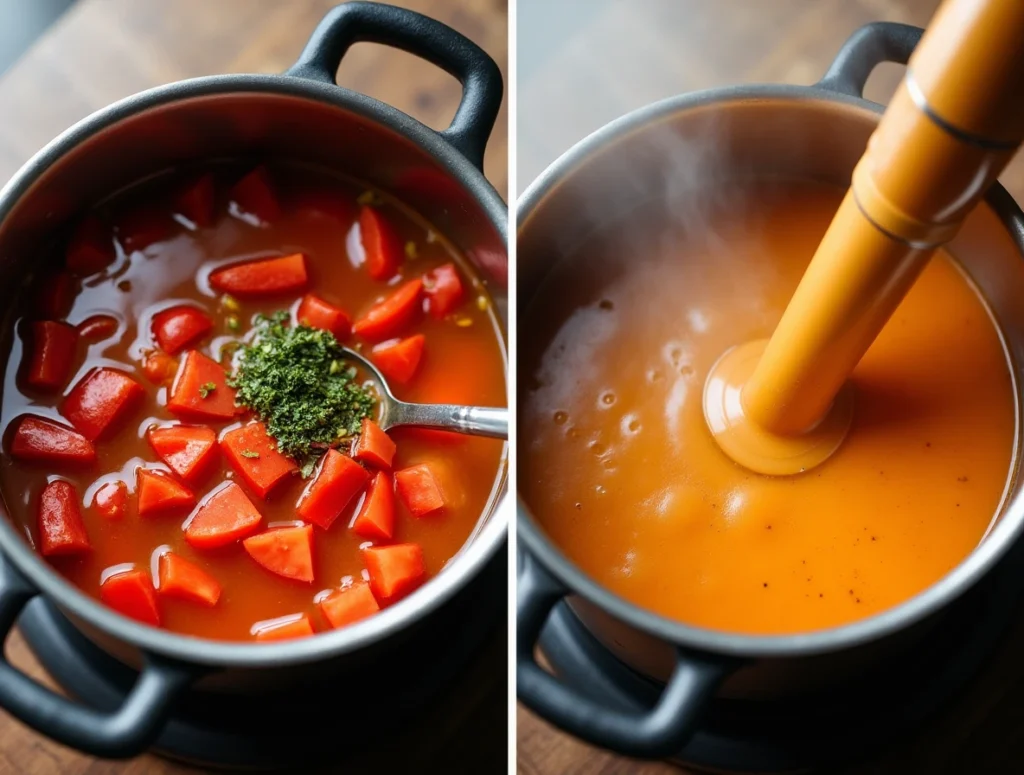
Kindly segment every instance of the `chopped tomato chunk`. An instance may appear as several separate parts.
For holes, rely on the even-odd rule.
[[[420,517],[437,512],[447,504],[438,478],[428,463],[424,463],[395,472],[396,488],[398,493],[413,516]]]
[[[78,338],[76,329],[64,323],[52,321],[42,321],[31,324],[32,349],[25,379],[29,385],[39,390],[54,391],[64,386],[74,365]]]
[[[90,317],[78,324],[77,329],[79,336],[88,341],[101,341],[114,335],[119,327],[119,321],[115,318],[109,315],[95,315]]]
[[[230,192],[230,199],[240,213],[254,216],[260,221],[267,223],[276,220],[280,215],[281,209],[266,169],[260,165],[235,183]]]
[[[91,546],[80,511],[78,492],[71,483],[61,480],[48,482],[40,496],[38,508],[38,526],[40,546],[40,552],[45,556],[76,554],[91,551]]]
[[[380,212],[369,206],[363,206],[360,211],[359,223],[361,242],[364,250],[367,271],[371,278],[378,280],[387,280],[395,274],[402,260],[404,249],[396,232]]]
[[[122,519],[128,511],[128,490],[125,482],[118,480],[105,483],[95,492],[93,504],[97,512],[107,520],[116,521]]]
[[[280,452],[275,441],[267,433],[265,425],[261,422],[254,422],[229,432],[220,440],[221,448],[233,467],[243,479],[248,487],[260,497],[265,499],[270,492],[282,481],[298,470],[293,460]]]
[[[105,269],[115,259],[115,254],[112,235],[107,226],[93,216],[88,216],[78,224],[69,241],[65,258],[65,266],[70,272],[83,276],[95,274]]]
[[[215,192],[215,184],[214,177],[210,172],[199,176],[182,188],[175,199],[175,207],[178,213],[190,221],[198,228],[205,228],[210,226],[214,223]]]
[[[221,586],[213,576],[195,564],[175,553],[169,551],[160,555],[158,563],[159,593],[168,596],[202,604],[211,607],[216,605],[222,593]]]
[[[363,419],[360,434],[353,448],[352,455],[355,459],[369,464],[377,468],[390,469],[396,449],[396,445],[386,433],[374,422],[368,419]]]
[[[216,433],[209,427],[176,425],[165,427],[153,428],[147,432],[147,439],[157,456],[185,481],[194,484],[200,481],[208,472],[217,455],[217,442]]]
[[[380,601],[394,602],[409,594],[421,585],[427,576],[422,549],[419,545],[411,543],[380,547],[371,547],[364,549],[362,553],[369,575],[369,583],[375,597]]]
[[[314,576],[312,550],[313,532],[311,524],[298,527],[286,527],[273,529],[244,539],[242,543],[247,553],[259,564],[266,569],[283,577],[305,582],[313,582]]]
[[[137,406],[145,394],[142,386],[124,372],[103,367],[90,372],[78,382],[64,400],[61,413],[91,442],[111,434],[118,426]]]
[[[73,275],[66,271],[58,271],[48,274],[41,286],[37,295],[36,308],[41,318],[60,319],[66,317],[72,307],[75,292]]]
[[[118,241],[127,254],[137,251],[143,251],[150,246],[171,236],[175,224],[166,213],[146,206],[135,210],[124,215],[118,224],[116,230]]]
[[[423,280],[426,300],[425,308],[431,316],[440,319],[454,311],[462,301],[464,296],[464,287],[454,263],[446,263],[426,273]]]
[[[356,321],[352,328],[353,333],[372,341],[378,341],[395,335],[413,319],[420,308],[420,297],[422,289],[422,280],[415,279],[400,286],[388,297],[372,306],[363,317]]]
[[[392,339],[376,345],[372,348],[370,356],[372,361],[389,381],[401,384],[407,383],[415,375],[423,354],[425,343],[425,337],[421,333],[404,339]]]
[[[100,589],[100,598],[105,604],[124,615],[150,625],[159,626],[161,620],[156,593],[148,573],[140,569],[132,569],[117,573],[106,578],[102,583]]]
[[[307,294],[302,300],[297,311],[296,318],[299,324],[328,331],[334,335],[337,340],[342,341],[348,337],[351,331],[351,321],[348,315],[341,309],[312,294]]]
[[[310,619],[307,614],[303,614],[295,619],[276,620],[269,622],[261,622],[254,626],[254,636],[257,641],[276,641],[310,636],[315,633]]]
[[[390,475],[382,471],[376,474],[364,499],[361,507],[352,525],[352,530],[359,536],[373,540],[389,540],[393,537],[395,516],[394,484]]]
[[[186,354],[178,375],[172,387],[167,404],[168,410],[177,415],[212,420],[224,420],[233,418],[238,412],[235,402],[235,390],[227,385],[227,374],[222,366],[197,350],[190,350]]]
[[[58,464],[88,464],[96,461],[96,452],[92,443],[85,437],[73,429],[47,419],[31,415],[25,415],[13,423],[15,427],[9,453],[16,459],[31,461],[43,461]]]
[[[328,529],[350,502],[366,485],[370,474],[354,460],[331,448],[326,454],[316,478],[306,490],[297,505],[297,511],[301,519],[314,524],[324,529]]]
[[[186,523],[185,532],[185,540],[196,549],[214,549],[228,545],[248,536],[258,528],[262,518],[256,508],[238,485],[229,481],[225,486],[213,493],[194,513]]]
[[[177,305],[160,312],[153,316],[152,329],[158,345],[167,353],[173,355],[185,347],[193,344],[207,334],[213,327],[213,321],[205,312],[191,305]]]
[[[140,467],[137,471],[137,482],[138,508],[140,516],[148,516],[177,510],[188,509],[195,505],[196,499],[193,492],[164,472]]]
[[[145,352],[142,366],[143,371],[150,382],[156,385],[164,385],[173,380],[178,368],[177,360],[163,352],[156,350]]]
[[[213,272],[209,278],[210,285],[216,290],[242,297],[254,297],[295,292],[304,289],[308,281],[305,255],[298,253],[278,258],[264,259],[233,264]]]
[[[332,628],[336,629],[364,619],[379,611],[380,607],[366,582],[359,582],[345,589],[339,590],[320,601],[319,605],[321,612]]]

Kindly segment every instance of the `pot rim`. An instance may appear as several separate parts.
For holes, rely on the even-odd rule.
[[[840,626],[804,633],[777,635],[747,635],[692,626],[647,611],[602,587],[590,578],[545,537],[517,491],[517,537],[529,553],[573,595],[580,596],[626,624],[661,639],[694,650],[748,658],[805,656],[855,647],[882,638],[906,628],[946,606],[982,578],[1024,532],[1024,495],[1007,503],[1001,519],[967,557],[939,581],[900,604],[868,618]],[[579,166],[589,161],[592,155],[635,130],[679,112],[711,105],[753,101],[824,102],[844,105],[880,115],[884,109],[882,105],[819,85],[807,86],[775,84],[751,84],[701,90],[664,99],[632,111],[599,128],[562,154],[534,180],[517,200],[517,229],[521,229],[546,196]],[[985,197],[986,203],[998,216],[1019,250],[1024,254],[1024,214],[1007,192],[996,182]],[[1010,476],[1018,474],[1014,466]]]
[[[270,643],[220,641],[188,636],[144,625],[112,611],[78,589],[49,567],[25,542],[8,519],[0,519],[0,550],[43,595],[94,627],[143,651],[185,662],[225,668],[276,667],[317,661],[359,650],[400,631],[440,607],[468,583],[505,547],[512,500],[508,491],[508,442],[494,486],[506,488],[493,502],[491,518],[461,550],[450,565],[407,598],[365,620],[345,628],[318,633],[315,637]],[[508,248],[507,206],[482,172],[435,131],[392,106],[344,87],[286,74],[224,74],[177,81],[128,96],[97,111],[68,128],[38,151],[0,190],[0,221],[4,220],[27,190],[60,158],[83,141],[140,112],[193,98],[227,94],[258,93],[306,98],[355,113],[400,134],[423,150],[471,193]],[[507,341],[505,326],[498,326],[501,336]]]

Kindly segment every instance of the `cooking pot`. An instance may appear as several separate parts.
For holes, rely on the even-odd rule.
[[[764,701],[803,698],[856,681],[899,652],[925,647],[922,641],[958,598],[985,576],[1019,537],[1024,523],[1020,478],[1015,473],[998,516],[988,534],[962,563],[929,589],[881,614],[834,629],[792,635],[750,636],[693,627],[649,613],[598,586],[550,542],[521,497],[518,506],[518,695],[525,704],[544,718],[590,743],[637,757],[662,757],[680,752],[709,704],[722,700]],[[845,44],[822,80],[813,86],[753,85],[716,89],[671,98],[630,113],[590,135],[555,162],[526,191],[518,204],[518,274],[520,315],[559,256],[569,253],[602,222],[612,222],[655,192],[671,192],[682,203],[687,185],[695,198],[713,196],[712,185],[770,178],[804,179],[832,183],[845,189],[883,109],[861,96],[869,74],[882,61],[906,64],[923,31],[901,24],[875,23],[859,29]],[[996,185],[949,247],[986,298],[1004,336],[1013,363],[1018,431],[1015,438],[1014,473],[1020,445],[1020,363],[1024,362],[1024,308],[1018,303],[1024,290],[1024,216],[1003,188]],[[659,686],[660,698],[652,708],[632,712],[583,694],[540,667],[535,656],[537,640],[553,608],[563,604],[615,657]],[[682,204],[669,208],[685,219]]]
[[[507,316],[507,208],[481,172],[485,146],[498,113],[504,87],[498,67],[479,47],[443,24],[407,10],[381,4],[354,2],[332,8],[313,34],[296,64],[283,75],[218,75],[169,84],[127,98],[88,117],[48,144],[0,191],[0,287],[13,296],[30,280],[55,232],[83,210],[132,182],[198,160],[226,158],[283,159],[343,172],[389,192],[418,211],[458,247],[480,272],[504,327]],[[42,561],[7,519],[0,519],[0,548],[6,561],[0,574],[0,632],[6,637],[27,602],[42,594],[99,646],[139,670],[139,678],[122,706],[107,713],[52,693],[0,658],[0,707],[59,742],[102,757],[130,757],[155,741],[180,695],[189,690],[258,694],[271,706],[271,694],[302,685],[321,684],[340,672],[365,673],[399,649],[414,649],[418,640],[432,635],[456,638],[468,617],[452,614],[484,571],[504,562],[509,505],[503,465],[490,504],[469,542],[439,575],[407,599],[354,626],[291,642],[252,644],[204,640],[144,626],[106,608],[71,585]],[[388,105],[336,85],[334,75],[349,46],[360,41],[377,42],[410,52],[448,71],[462,83],[462,99],[450,127],[438,133]],[[12,333],[9,319],[4,344],[9,353]]]

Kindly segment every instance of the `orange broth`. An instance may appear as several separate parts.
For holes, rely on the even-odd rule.
[[[369,201],[366,186],[315,170],[285,165],[267,168],[280,214],[261,224],[231,200],[231,186],[249,170],[235,165],[211,166],[215,181],[215,219],[209,227],[201,228],[173,216],[177,181],[157,180],[122,192],[96,211],[103,223],[112,226],[116,241],[133,208],[171,227],[157,242],[129,253],[118,243],[114,262],[105,271],[73,279],[73,303],[65,319],[74,326],[97,314],[116,317],[118,330],[92,343],[79,339],[70,376],[58,391],[42,392],[25,385],[22,365],[31,348],[26,323],[40,317],[38,305],[25,302],[15,315],[16,334],[6,367],[2,408],[3,428],[25,412],[67,423],[60,415],[61,400],[91,368],[105,364],[127,373],[145,389],[144,398],[110,437],[95,441],[97,460],[93,465],[74,467],[12,459],[9,431],[0,463],[0,486],[11,518],[32,545],[38,546],[37,510],[41,491],[49,480],[62,479],[74,485],[91,548],[88,553],[46,558],[58,572],[88,594],[99,598],[101,579],[130,565],[150,573],[158,588],[157,556],[168,548],[212,575],[223,589],[218,603],[210,607],[156,593],[162,628],[210,639],[251,640],[259,622],[308,615],[317,632],[328,627],[316,603],[332,592],[368,578],[361,550],[367,546],[411,542],[421,546],[427,579],[437,574],[467,541],[490,503],[505,453],[502,441],[402,428],[389,433],[397,445],[392,470],[427,462],[440,480],[446,502],[443,511],[415,519],[398,496],[392,541],[367,541],[349,528],[363,498],[355,496],[328,530],[313,528],[313,583],[282,577],[258,565],[238,543],[212,550],[195,549],[182,538],[190,508],[140,517],[135,501],[136,469],[141,465],[168,472],[144,437],[148,428],[181,422],[166,406],[171,383],[155,386],[140,368],[146,353],[157,349],[151,329],[153,314],[181,302],[200,308],[215,321],[212,330],[190,347],[230,366],[224,344],[245,337],[255,315],[289,308],[294,315],[303,294],[311,292],[345,311],[354,320],[405,282],[453,260],[465,286],[461,303],[441,320],[419,311],[400,336],[425,335],[424,354],[410,382],[391,386],[401,400],[498,406],[505,405],[505,362],[501,336],[486,291],[453,247],[418,216],[387,196],[373,192],[373,206],[396,232],[402,254],[397,274],[386,280],[373,280],[365,269],[357,219],[361,205]],[[209,277],[213,270],[242,261],[304,252],[310,280],[305,289],[259,298],[236,298],[236,309],[211,287]],[[262,499],[247,486],[219,451],[212,470],[193,490],[200,504],[226,480],[237,481],[263,518],[258,531],[297,523],[296,504],[308,483],[296,473]],[[93,499],[101,484],[121,479],[130,491],[127,513],[114,521],[99,514]],[[208,425],[221,435],[249,419],[186,423]],[[373,344],[353,334],[343,342],[369,353]],[[228,323],[232,313],[241,324],[236,331]]]
[[[550,539],[598,583],[640,607],[691,625],[748,634],[800,633],[850,623],[893,607],[934,584],[976,548],[1000,508],[1013,460],[1017,412],[1008,354],[980,293],[947,254],[938,253],[854,371],[855,421],[845,442],[827,462],[802,475],[772,478],[752,473],[732,462],[713,441],[702,412],[702,392],[709,369],[729,347],[770,336],[839,204],[843,193],[825,185],[786,182],[737,191],[734,210],[710,210],[703,234],[686,233],[661,206],[641,206],[627,221],[605,224],[554,268],[521,320],[519,490]]]

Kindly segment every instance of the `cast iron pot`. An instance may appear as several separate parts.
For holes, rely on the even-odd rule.
[[[41,150],[0,192],[0,288],[13,295],[30,277],[42,245],[52,242],[52,232],[88,206],[136,180],[197,160],[226,158],[287,159],[341,171],[389,191],[424,215],[475,264],[494,299],[503,328],[507,317],[507,208],[481,172],[484,150],[502,99],[503,82],[496,64],[477,46],[445,25],[410,11],[380,4],[353,2],[335,7],[316,29],[295,66],[282,75],[221,75],[174,83],[129,97],[83,120]],[[42,561],[6,518],[0,519],[0,549],[7,560],[0,578],[0,632],[6,637],[28,600],[42,594],[99,646],[140,671],[137,682],[122,707],[108,714],[58,696],[26,676],[0,657],[0,707],[57,741],[99,756],[128,757],[145,749],[156,739],[179,697],[187,690],[260,694],[272,714],[272,693],[323,682],[340,671],[364,674],[395,650],[415,648],[418,639],[459,631],[448,613],[472,588],[483,571],[504,561],[509,505],[503,469],[496,483],[491,504],[470,541],[438,576],[406,600],[355,626],[280,645],[229,643],[186,637],[139,624],[113,612],[74,588]],[[349,46],[360,41],[378,42],[408,51],[448,71],[463,84],[463,97],[450,127],[438,133],[391,107],[335,84],[335,73]]]
[[[664,757],[681,751],[704,711],[715,701],[793,699],[854,682],[888,657],[916,648],[953,602],[982,579],[1020,535],[1024,521],[1020,478],[1015,476],[995,525],[973,553],[938,583],[907,602],[871,618],[829,630],[789,636],[747,636],[697,628],[651,614],[598,586],[550,542],[521,497],[518,508],[518,695],[524,703],[546,719],[590,743],[637,757]],[[518,276],[520,315],[559,255],[568,254],[600,221],[613,221],[653,192],[678,191],[689,175],[697,185],[694,196],[707,195],[716,181],[780,178],[821,180],[845,189],[882,109],[862,98],[862,90],[873,68],[884,61],[906,64],[923,31],[903,25],[876,22],[859,30],[847,41],[823,79],[814,86],[754,85],[711,90],[672,98],[638,110],[598,130],[561,157],[525,192],[518,205]],[[1003,188],[995,186],[949,247],[985,295],[1001,328],[1014,365],[1024,362],[1024,310],[1018,302],[1024,292],[1024,216]],[[629,712],[583,695],[539,667],[533,652],[552,608],[564,602],[584,626],[620,660],[661,687],[659,700],[650,710]],[[669,151],[690,145],[695,149],[688,166],[667,163]],[[1015,365],[1018,428],[1021,380]],[[1017,430],[1015,460],[1019,458],[1020,434]]]

